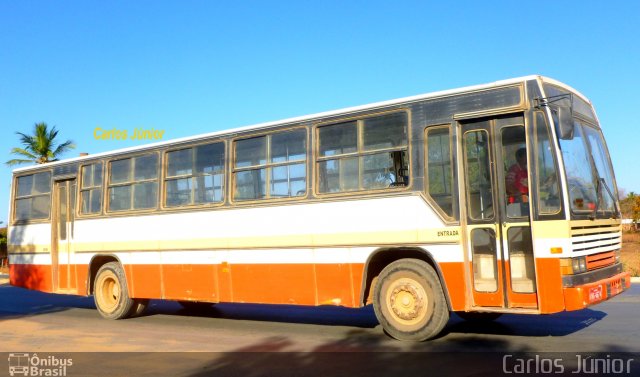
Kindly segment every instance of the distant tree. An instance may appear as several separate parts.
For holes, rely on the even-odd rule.
[[[634,196],[633,200],[632,215],[632,220],[634,225],[637,230],[638,227],[638,222],[640,219],[640,196]]]
[[[2,264],[2,260],[7,257],[7,229],[5,226],[4,228],[0,228],[0,267]],[[0,222],[1,225],[4,222]]]
[[[630,191],[625,198],[620,200],[620,209],[624,218],[629,219],[633,219],[634,215],[633,207],[634,207],[637,196],[634,191]]]
[[[36,123],[34,127],[33,135],[29,135],[19,132],[15,133],[20,136],[21,147],[12,148],[11,153],[23,157],[21,158],[13,159],[6,162],[7,166],[12,166],[27,163],[32,163],[42,164],[58,160],[59,156],[76,147],[70,139],[57,145],[56,138],[59,131],[54,127],[49,128],[46,123]]]

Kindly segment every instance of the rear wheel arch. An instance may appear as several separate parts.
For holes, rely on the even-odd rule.
[[[447,286],[444,279],[444,276],[438,264],[435,260],[433,256],[429,251],[419,247],[393,247],[391,248],[381,248],[376,250],[367,259],[363,273],[359,303],[363,306],[371,303],[374,285],[377,283],[377,278],[382,270],[391,263],[401,259],[419,259],[429,264],[435,271],[438,276],[449,310],[451,311],[452,307]]]
[[[118,257],[112,254],[99,254],[93,256],[89,264],[89,271],[87,277],[87,295],[94,295],[94,299],[95,301],[96,277],[103,266],[112,263],[122,271],[123,284],[127,287],[126,297],[132,301],[130,309],[116,319],[140,316],[149,304],[149,299],[143,298],[131,298],[132,296],[131,285],[127,278],[125,267]]]
[[[87,295],[91,295],[94,294],[95,286],[95,278],[97,273],[102,266],[107,263],[111,262],[115,262],[119,263],[124,270],[124,266],[121,262],[118,257],[112,254],[98,254],[93,256],[89,264],[89,269],[87,277]]]

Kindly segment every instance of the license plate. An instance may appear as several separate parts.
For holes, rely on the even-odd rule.
[[[620,279],[615,280],[610,283],[610,288],[611,296],[617,295],[623,291],[623,287],[622,283]]]
[[[602,285],[598,285],[598,286],[590,288],[589,291],[589,302],[593,302],[600,301],[603,299]]]

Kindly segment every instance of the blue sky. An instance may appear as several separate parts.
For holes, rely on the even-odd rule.
[[[61,138],[74,140],[79,147],[66,157],[76,156],[78,152],[95,153],[135,145],[135,142],[94,140],[93,131],[97,126],[131,130],[137,127],[164,129],[164,140],[345,107],[532,74],[551,76],[576,88],[593,100],[610,148],[619,187],[640,193],[640,180],[635,152],[640,146],[635,115],[638,105],[640,46],[637,39],[640,2],[552,1],[525,2],[505,1],[488,2],[382,1],[264,2],[176,1],[97,2],[1,1],[0,14],[0,162],[12,158],[8,151],[18,143],[14,131],[30,132],[34,123],[44,121],[59,128]],[[0,220],[6,223],[11,169],[0,165]]]

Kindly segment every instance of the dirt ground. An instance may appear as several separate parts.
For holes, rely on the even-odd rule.
[[[621,253],[621,259],[624,266],[625,270],[630,272],[632,276],[640,276],[640,233],[638,232],[630,233],[632,232],[624,232],[623,235],[623,245]]]

